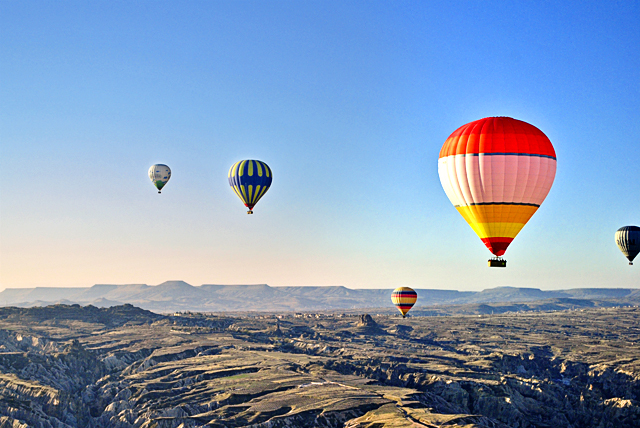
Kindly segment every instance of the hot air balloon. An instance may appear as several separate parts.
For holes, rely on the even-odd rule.
[[[533,125],[508,117],[489,117],[463,125],[450,135],[441,148],[438,165],[439,177],[444,190],[451,202],[496,258],[489,259],[489,267],[506,267],[506,260],[500,258],[515,237],[537,210],[546,197],[553,183],[556,171],[556,156],[553,146],[545,134]]]
[[[170,168],[166,165],[162,164],[156,164],[151,166],[148,172],[149,177],[158,190],[158,193],[161,193],[161,190],[166,184],[169,180],[171,176],[171,172]]]
[[[633,261],[634,259],[640,251],[640,227],[634,226],[624,226],[616,231],[615,238],[616,243],[623,254],[629,261],[629,265],[633,265]]]
[[[230,169],[228,175],[229,184],[238,196],[249,210],[246,214],[253,214],[252,210],[255,205],[268,190],[272,182],[272,171],[266,163],[256,160],[242,160],[234,164]]]
[[[392,302],[398,309],[401,313],[404,319],[408,311],[412,308],[415,303],[417,299],[417,293],[412,289],[408,287],[397,287],[392,293],[391,298]]]

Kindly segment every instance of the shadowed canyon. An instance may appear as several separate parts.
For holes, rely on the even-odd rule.
[[[260,313],[230,314],[176,313],[164,316],[129,305],[104,308],[71,304],[28,308],[0,307],[0,427],[137,427],[154,428],[221,427],[337,427],[355,428],[416,427],[605,427],[640,426],[640,349],[640,307],[625,307],[482,315],[462,315],[401,318],[395,315],[354,313]]]

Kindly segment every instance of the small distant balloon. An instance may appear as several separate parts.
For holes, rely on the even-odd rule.
[[[162,164],[156,164],[151,166],[148,172],[150,178],[152,182],[158,190],[158,193],[161,193],[161,190],[166,184],[169,180],[171,176],[171,172],[170,168],[166,165]]]
[[[397,287],[392,293],[391,298],[392,302],[398,309],[401,313],[404,319],[408,311],[412,308],[415,303],[417,299],[417,294],[412,288],[408,287]]]
[[[228,180],[231,187],[240,199],[249,210],[246,214],[253,214],[253,208],[269,189],[272,182],[272,171],[266,163],[258,160],[242,160],[235,163],[230,169],[228,175]]]
[[[615,238],[616,243],[623,254],[629,261],[629,265],[633,265],[633,261],[640,251],[640,227],[634,226],[624,226],[616,231]]]

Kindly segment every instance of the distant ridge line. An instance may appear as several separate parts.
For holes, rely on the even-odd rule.
[[[137,284],[96,284],[90,287],[52,287],[8,288],[0,292],[0,306],[44,306],[57,303],[88,305],[107,307],[128,303],[151,311],[171,312],[184,310],[210,312],[237,311],[280,311],[343,310],[362,308],[383,308],[392,307],[390,296],[395,286],[383,289],[351,289],[340,285],[330,286],[270,286],[266,284],[205,284],[194,286],[182,280],[172,280],[157,285]],[[414,287],[419,297],[415,308],[424,306],[478,304],[535,301],[549,299],[599,299],[620,300],[640,303],[640,289],[620,288],[585,288],[562,290],[544,290],[533,288],[499,287],[480,291],[463,291],[440,289],[423,289]]]

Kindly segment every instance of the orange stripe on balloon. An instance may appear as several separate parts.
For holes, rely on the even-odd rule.
[[[529,220],[538,209],[538,205],[512,204],[498,204],[472,205],[460,207],[455,207],[458,211],[465,219],[468,223],[492,223],[496,222],[525,223]]]

